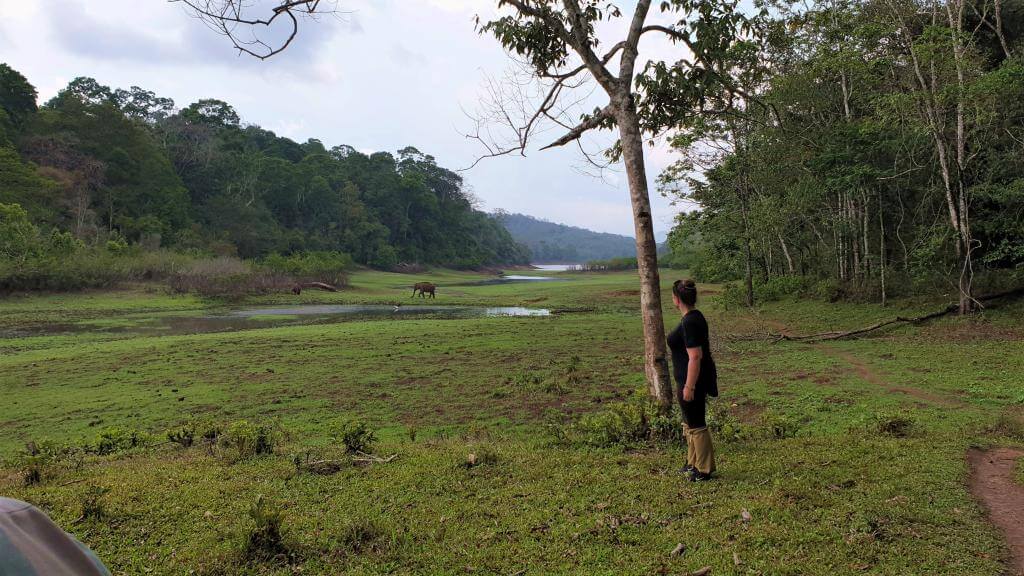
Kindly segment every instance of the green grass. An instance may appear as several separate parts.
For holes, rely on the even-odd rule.
[[[1021,444],[1024,439],[989,431],[1001,416],[1021,414],[1019,375],[1024,372],[1024,341],[1004,313],[993,309],[981,320],[946,319],[925,327],[899,328],[857,341],[808,345],[749,338],[784,326],[799,332],[867,324],[905,308],[785,302],[767,305],[755,316],[744,310],[725,310],[712,297],[701,304],[712,324],[723,395],[714,404],[718,420],[731,422],[735,436],[717,438],[720,479],[696,486],[681,480],[682,448],[662,443],[600,448],[557,442],[549,426],[636,396],[643,385],[635,274],[571,274],[565,282],[471,286],[481,275],[442,271],[415,276],[359,271],[345,291],[262,296],[247,304],[314,303],[408,303],[412,282],[423,278],[440,284],[436,304],[521,305],[569,310],[551,317],[392,320],[280,326],[201,335],[139,335],[131,332],[141,319],[222,309],[225,304],[138,290],[86,295],[27,296],[0,303],[4,326],[51,322],[85,322],[126,331],[0,339],[0,440],[0,450],[12,463],[0,476],[0,492],[38,504],[121,573],[278,574],[424,574],[683,574],[709,564],[715,574],[1000,574],[1003,544],[967,492],[965,451],[972,445]],[[165,430],[186,423],[226,423],[240,419],[272,423],[281,435],[274,454],[235,461],[200,443],[188,449],[162,441]],[[111,425],[153,434],[151,445],[107,456],[72,457],[46,466],[42,484],[24,486],[14,459],[25,441],[86,444]],[[249,561],[241,555],[252,522],[246,512],[259,494],[284,509],[284,541],[294,555],[290,561]],[[366,420],[379,434],[373,453],[396,458],[321,475],[297,471],[292,457],[343,461],[340,429],[350,419]],[[107,487],[105,519],[79,520],[82,496],[94,485]],[[881,434],[878,423],[894,414],[909,414],[913,422],[905,438]],[[494,456],[479,466],[465,466],[469,454]],[[687,545],[683,556],[670,555],[678,542]]]

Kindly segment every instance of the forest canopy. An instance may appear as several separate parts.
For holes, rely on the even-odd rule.
[[[984,0],[925,1],[921,0],[847,0],[806,4],[777,3],[764,23],[761,68],[747,70],[731,109],[693,119],[680,129],[673,142],[682,159],[661,175],[662,189],[700,204],[699,212],[681,215],[669,241],[675,251],[688,251],[706,281],[742,278],[770,293],[772,285],[809,288],[831,297],[852,294],[885,300],[887,293],[929,292],[959,295],[961,311],[973,309],[975,291],[1018,278],[1024,267],[1024,4]]]
[[[279,254],[333,251],[349,254],[356,263],[383,268],[409,263],[471,267],[528,262],[528,250],[516,243],[500,223],[474,206],[475,200],[458,173],[438,165],[433,157],[410,146],[395,152],[362,153],[347,145],[328,147],[314,138],[301,144],[244,121],[229,103],[208,98],[179,109],[172,100],[138,87],[113,89],[86,77],[76,78],[54,98],[38,107],[36,90],[22,74],[0,63],[0,204],[19,205],[33,225],[45,230],[67,231],[82,245],[102,245],[112,240],[149,247],[256,258]]]

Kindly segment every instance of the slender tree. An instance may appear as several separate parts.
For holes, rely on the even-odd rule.
[[[522,98],[523,90],[507,91],[491,89],[499,97],[488,117],[510,124],[515,136],[504,145],[486,141],[491,132],[478,130],[474,136],[487,144],[487,157],[525,151],[535,137],[553,124],[564,129],[564,134],[540,149],[577,144],[586,132],[613,128],[619,137],[609,156],[625,164],[635,231],[645,354],[645,371],[651,394],[664,412],[672,408],[672,389],[667,362],[658,265],[643,147],[645,140],[690,120],[697,114],[729,101],[721,95],[737,88],[732,80],[738,61],[751,53],[748,38],[752,29],[750,20],[737,9],[737,1],[673,0],[659,2],[663,23],[652,23],[652,0],[639,0],[630,16],[611,3],[594,0],[499,0],[499,7],[511,12],[479,25],[481,32],[491,34],[514,56],[523,60],[536,85],[544,86],[533,106]],[[572,123],[565,112],[576,102],[573,89],[595,81],[608,102]],[[664,37],[680,49],[673,61],[640,59],[640,42],[647,35]],[[611,22],[624,18],[629,21],[622,39],[604,48],[597,28],[606,20]]]

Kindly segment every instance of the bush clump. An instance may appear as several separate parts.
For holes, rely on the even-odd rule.
[[[231,256],[224,256],[216,258],[196,261],[179,270],[168,279],[169,286],[176,292],[195,293],[208,297],[235,297],[250,294],[262,294],[288,290],[295,282],[286,275],[264,268],[254,266],[250,263]]]
[[[218,441],[221,448],[225,450],[236,459],[243,459],[265,454],[272,454],[277,440],[274,429],[268,424],[255,424],[245,420],[240,420],[232,423],[219,435]]]
[[[194,424],[189,423],[168,431],[167,433],[167,437],[169,441],[177,444],[184,448],[191,447],[194,443],[196,432]]]
[[[107,455],[125,451],[147,445],[150,439],[146,434],[137,430],[126,429],[122,427],[112,426],[102,430],[93,441],[88,443],[85,447],[86,452],[98,455]]]
[[[249,508],[249,515],[255,524],[245,540],[244,554],[248,560],[264,561],[288,555],[288,550],[284,543],[282,527],[284,512],[280,506],[269,502],[261,493]]]
[[[354,262],[351,256],[341,252],[319,251],[309,251],[284,256],[275,253],[265,258],[262,262],[263,266],[273,272],[289,276],[296,281],[320,281],[339,287],[347,284],[347,272],[354,267]]]
[[[369,453],[376,440],[376,434],[365,421],[359,420],[350,420],[343,423],[339,432],[339,439],[347,453]]]
[[[81,517],[85,519],[100,520],[107,516],[106,506],[104,498],[111,489],[95,485],[91,485],[80,495]]]

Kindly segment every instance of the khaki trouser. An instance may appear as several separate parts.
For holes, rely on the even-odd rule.
[[[714,449],[710,433],[707,427],[693,428],[684,425],[684,432],[687,443],[687,464],[693,467],[701,473],[709,474],[715,471]]]

